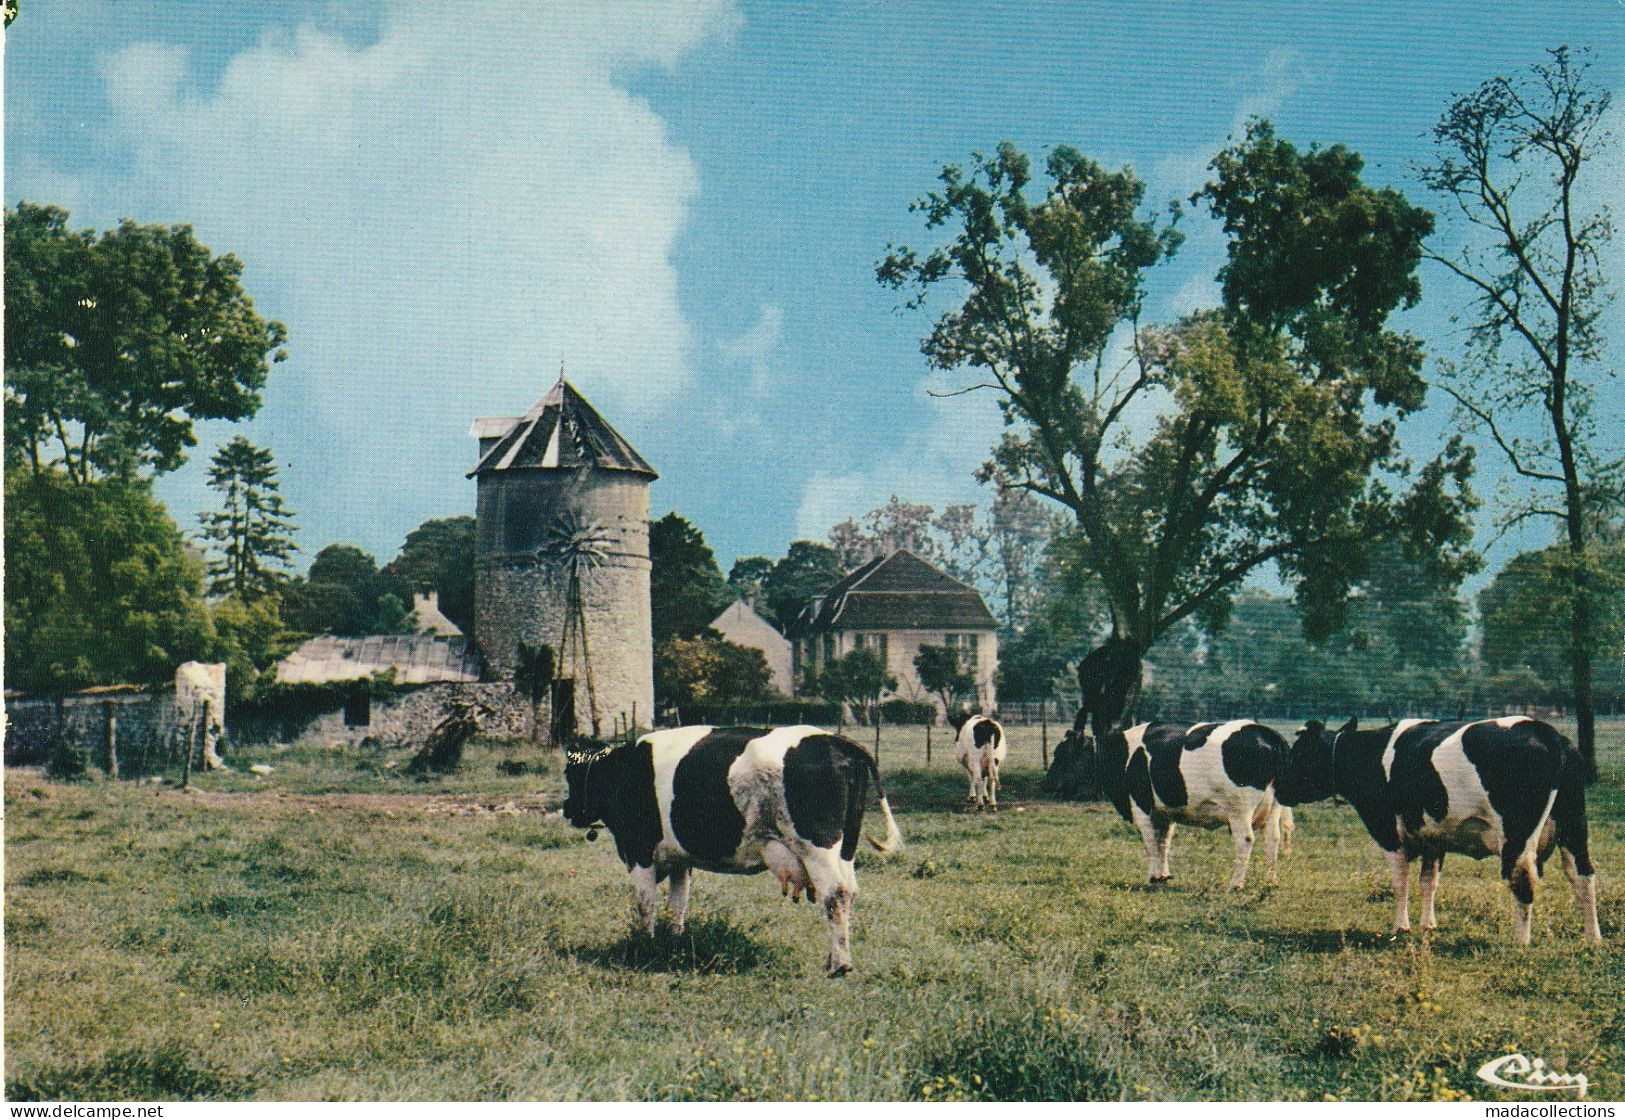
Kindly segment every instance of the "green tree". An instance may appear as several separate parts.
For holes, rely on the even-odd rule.
[[[1606,340],[1600,319],[1609,299],[1602,255],[1614,232],[1607,205],[1585,206],[1588,175],[1612,187],[1618,172],[1601,164],[1611,139],[1607,124],[1612,95],[1604,83],[1587,83],[1588,64],[1559,46],[1548,60],[1515,77],[1498,76],[1450,104],[1434,132],[1438,158],[1422,172],[1425,183],[1448,199],[1466,234],[1456,252],[1428,255],[1468,286],[1475,307],[1467,369],[1446,368],[1443,386],[1500,450],[1529,495],[1502,515],[1503,527],[1538,518],[1556,523],[1567,548],[1561,564],[1568,632],[1566,657],[1576,711],[1578,746],[1594,779],[1595,709],[1593,659],[1597,643],[1597,601],[1590,582],[1596,520],[1625,499],[1625,460],[1617,457],[1618,443],[1601,438],[1593,409],[1597,382],[1615,372],[1602,363]],[[1531,439],[1516,434],[1530,416],[1545,434]]]
[[[975,688],[975,677],[963,667],[958,649],[947,646],[922,645],[913,662],[921,687],[937,696],[942,701],[944,714],[951,716]]]
[[[176,469],[195,442],[194,419],[243,419],[254,414],[271,363],[283,359],[284,326],[261,318],[240,283],[242,263],[230,255],[214,256],[186,226],[163,227],[126,221],[108,233],[69,229],[66,210],[24,202],[5,214],[6,389],[5,428],[8,465],[26,465],[39,475],[55,465],[71,483],[83,484],[98,477],[130,478]]]
[[[294,537],[295,524],[279,493],[276,464],[272,453],[239,435],[217,450],[207,476],[209,487],[219,493],[222,509],[200,514],[204,539],[216,547],[220,555],[208,567],[210,593],[252,600],[273,593],[297,548]]]
[[[331,544],[317,553],[304,580],[291,581],[283,591],[283,615],[291,629],[311,633],[326,633],[354,636],[383,632],[379,628],[381,599],[392,592],[392,587],[379,570],[375,558],[353,545]],[[387,612],[394,617],[402,607],[396,595],[393,610]],[[384,620],[399,623],[398,616]]]
[[[823,698],[833,703],[861,705],[866,712],[873,713],[883,693],[897,687],[897,679],[887,672],[879,654],[867,648],[854,650],[831,662],[817,679],[818,691]]]
[[[775,564],[764,582],[765,600],[771,616],[781,630],[786,630],[812,598],[822,594],[839,581],[844,573],[835,550],[818,542],[799,540],[791,544],[786,555]]]
[[[727,588],[714,554],[698,528],[673,511],[650,525],[652,633],[656,645],[675,637],[692,638],[704,633],[729,600]]]
[[[264,674],[296,646],[296,637],[282,620],[280,598],[272,594],[249,599],[229,595],[213,603],[209,609],[217,641],[212,657],[226,662],[228,696],[233,703],[252,697]]]
[[[720,638],[702,635],[694,638],[672,637],[656,647],[654,665],[657,698],[662,703],[672,703],[685,713],[691,705],[723,706],[755,702],[773,696],[771,674],[762,651],[737,645]]]
[[[1115,692],[1127,703],[1104,722],[1122,719],[1139,693],[1138,657],[1187,617],[1221,627],[1236,589],[1248,575],[1271,564],[1295,584],[1311,631],[1328,633],[1343,621],[1351,584],[1363,575],[1375,547],[1403,538],[1415,558],[1460,571],[1468,568],[1470,450],[1457,440],[1419,471],[1409,493],[1393,494],[1407,470],[1392,420],[1422,406],[1421,345],[1383,326],[1391,310],[1414,303],[1420,290],[1414,275],[1432,219],[1397,193],[1364,185],[1361,158],[1341,145],[1302,152],[1256,120],[1244,139],[1214,158],[1213,181],[1198,194],[1229,234],[1227,262],[1220,272],[1224,305],[1155,330],[1139,323],[1148,271],[1176,251],[1178,233],[1138,214],[1145,189],[1131,171],[1111,172],[1063,146],[1047,160],[1048,188],[1033,200],[1029,160],[1008,143],[967,171],[951,166],[915,209],[947,240],[924,254],[894,246],[876,269],[881,283],[911,293],[908,306],[919,307],[941,288],[961,296],[927,333],[921,348],[933,367],[976,372],[972,386],[997,393],[1009,427],[985,473],[998,484],[1050,498],[1069,512],[1068,544],[1104,591],[1112,617]],[[1124,414],[1155,399],[1167,405],[1155,421],[1126,424]],[[1127,340],[1127,362],[1107,360],[1119,331]]]
[[[765,610],[766,585],[775,563],[768,556],[740,557],[731,567],[727,577],[728,590],[736,597],[755,607],[760,603]]]
[[[1549,685],[1564,678],[1569,668],[1570,636],[1569,632],[1570,556],[1566,545],[1560,544],[1514,556],[1478,595],[1481,628],[1481,659],[1492,670],[1507,671],[1529,668]],[[1617,689],[1620,661],[1625,658],[1625,543],[1606,540],[1594,544],[1586,556],[1591,567],[1585,583],[1596,607],[1592,632],[1592,648],[1603,676],[1613,676],[1611,683]]]
[[[407,535],[398,555],[384,570],[397,587],[396,595],[407,595],[426,587],[438,591],[440,611],[466,634],[473,634],[475,579],[475,520],[471,515],[427,520]]]
[[[202,595],[202,560],[191,551],[171,518],[144,486],[111,479],[72,482],[59,470],[48,468],[38,474],[28,471],[8,473],[5,480],[5,671],[8,687],[34,691],[55,691],[108,683],[170,681],[178,662],[207,657],[216,639]]]

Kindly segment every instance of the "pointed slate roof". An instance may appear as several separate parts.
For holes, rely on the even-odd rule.
[[[526,469],[571,469],[586,466],[628,471],[658,478],[652,466],[600,415],[579,391],[562,378],[522,418],[485,418],[476,420],[471,433],[482,439],[499,437],[467,477],[495,470]]]
[[[835,629],[996,629],[997,623],[977,591],[904,548],[872,560],[842,578],[824,594],[813,599],[791,625],[794,637]]]

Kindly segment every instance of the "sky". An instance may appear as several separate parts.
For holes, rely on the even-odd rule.
[[[909,203],[933,186],[938,170],[1009,140],[1035,156],[1067,143],[1108,166],[1132,165],[1158,206],[1200,187],[1208,160],[1256,114],[1300,145],[1346,143],[1366,157],[1368,179],[1426,201],[1413,169],[1430,153],[1424,136],[1452,96],[1535,62],[1555,44],[1593,47],[1596,80],[1625,94],[1625,3],[1145,3],[635,2],[26,0],[4,43],[5,199],[61,204],[77,227],[107,228],[121,220],[190,224],[213,251],[237,254],[259,311],[288,325],[288,360],[273,367],[259,415],[245,424],[205,423],[190,463],[157,487],[183,528],[212,503],[203,475],[213,449],[240,432],[277,453],[285,499],[298,515],[303,564],[332,541],[359,544],[386,562],[422,520],[474,512],[472,419],[522,413],[564,372],[659,470],[651,511],[677,510],[701,527],[721,560],[769,554],[898,497],[936,505],[988,499],[972,476],[1001,431],[992,396],[930,397],[965,380],[928,369],[918,349],[930,316],[902,311],[873,274],[888,245],[929,243]],[[1153,283],[1147,318],[1166,319],[1214,302],[1224,240],[1212,222],[1196,216],[1181,254]],[[1438,356],[1459,357],[1466,293],[1430,265],[1422,305],[1399,320]],[[1450,409],[1438,402],[1403,428],[1409,452],[1424,460],[1451,429]],[[1489,453],[1480,455],[1486,544],[1502,471]],[[1602,411],[1616,446],[1625,423],[1617,382]],[[1533,527],[1496,545],[1490,561],[1548,538]],[[1618,196],[1625,161],[1604,170],[1593,190]],[[1625,237],[1610,256],[1612,275],[1625,277]]]

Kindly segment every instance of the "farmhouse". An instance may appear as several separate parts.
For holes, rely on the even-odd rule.
[[[791,696],[794,692],[794,660],[790,641],[770,622],[744,600],[737,600],[710,622],[710,628],[717,631],[724,639],[737,645],[762,651],[769,668],[773,685],[782,695]]]
[[[890,674],[898,678],[897,694],[911,700],[933,700],[920,684],[913,662],[922,646],[935,645],[957,648],[963,666],[975,677],[974,704],[983,712],[996,707],[997,622],[977,591],[904,548],[869,562],[842,578],[823,595],[812,598],[796,619],[790,632],[797,678],[859,648],[877,651]]]

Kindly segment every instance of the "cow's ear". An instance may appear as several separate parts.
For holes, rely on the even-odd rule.
[[[1303,732],[1319,736],[1324,730],[1324,723],[1316,719],[1311,719],[1306,721]]]
[[[1341,728],[1340,733],[1346,734],[1355,732],[1358,728],[1358,721],[1357,716],[1351,716],[1345,725]]]

